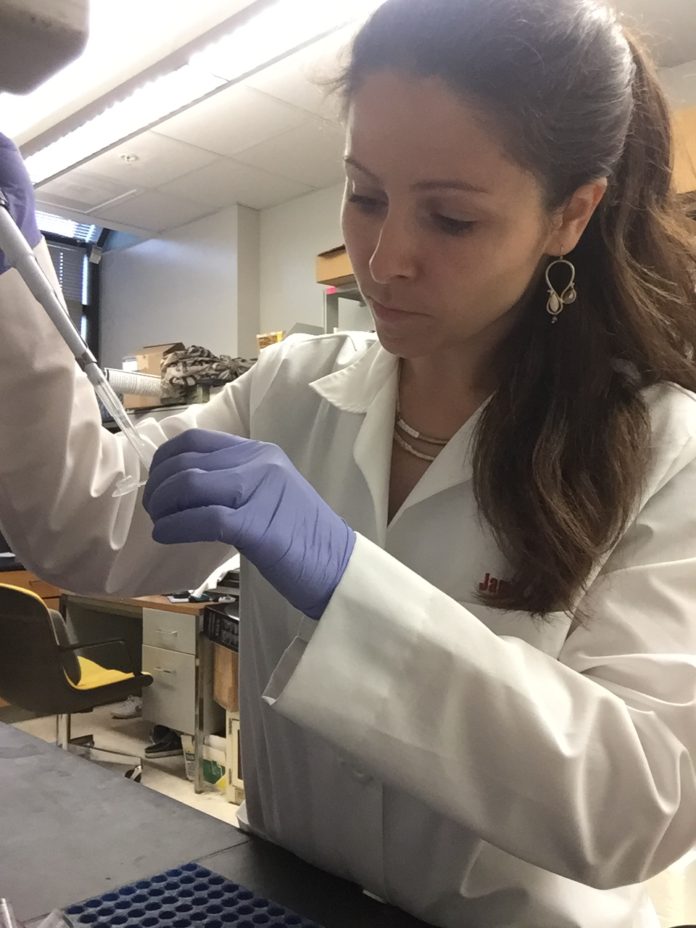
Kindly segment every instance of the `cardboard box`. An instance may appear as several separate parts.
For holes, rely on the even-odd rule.
[[[686,108],[673,112],[674,152],[674,183],[678,193],[687,193],[696,190],[696,107]]]
[[[165,353],[171,349],[181,350],[186,346],[180,343],[166,343],[142,347],[132,354],[123,358],[122,367],[126,370],[133,370],[158,376],[161,376],[161,363]],[[163,404],[161,398],[150,396],[141,396],[134,394],[124,394],[123,403],[127,409],[155,408]]]
[[[144,396],[133,394],[124,394],[122,398],[123,404],[126,410],[157,408],[162,404],[156,397],[150,396]]]
[[[213,643],[214,660],[213,679],[213,699],[221,706],[229,712],[235,712],[239,710],[238,682],[238,653],[219,644]]]
[[[316,257],[316,281],[322,284],[334,286],[339,286],[354,280],[354,274],[352,266],[344,245],[337,247],[321,253]]]
[[[161,362],[164,356],[170,349],[183,350],[185,346],[180,342],[174,343],[165,343],[141,347],[123,358],[122,365],[123,370],[138,371],[159,376],[161,372]]]
[[[285,332],[282,330],[278,331],[266,333],[261,333],[256,335],[257,350],[260,351],[269,345],[282,341],[285,336]]]
[[[242,764],[239,719],[239,713],[226,712],[226,768],[227,776],[226,797],[228,801],[240,805],[244,800],[244,784],[242,776]]]
[[[183,350],[185,346],[181,342],[175,343],[167,343],[143,347],[137,350],[135,354],[138,371],[157,375],[161,375],[161,363],[166,352],[172,349]]]

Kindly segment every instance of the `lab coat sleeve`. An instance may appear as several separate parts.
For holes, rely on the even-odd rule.
[[[139,492],[115,499],[112,492],[120,476],[139,472],[137,459],[128,442],[104,429],[93,390],[43,310],[29,292],[16,270],[0,275],[0,526],[23,564],[46,579],[73,591],[139,595],[196,587],[230,555],[230,548],[218,543],[166,546],[152,542],[150,520],[142,506]],[[206,404],[198,405],[160,422],[148,419],[138,428],[155,446],[185,428],[200,427],[248,435],[252,369]],[[46,273],[56,282],[46,245],[42,242],[35,252]]]
[[[576,881],[604,889],[638,882],[660,872],[690,849],[696,839],[696,441],[693,437],[675,451],[656,488],[592,585],[582,605],[592,618],[568,636],[558,659],[518,639],[497,637],[470,611],[435,588],[361,536],[345,574],[309,643],[296,639],[277,668],[264,697],[282,715],[313,730],[355,759],[356,768],[404,791],[508,853]]]

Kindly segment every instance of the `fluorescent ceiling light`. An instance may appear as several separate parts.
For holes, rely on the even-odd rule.
[[[288,55],[303,45],[352,21],[359,20],[379,6],[382,0],[355,0],[349,4],[333,3],[322,0],[280,0],[231,33],[192,56],[189,63],[230,81],[236,80],[280,57]]]
[[[226,36],[191,56],[188,64],[149,82],[69,133],[27,158],[26,162],[32,181],[38,185],[96,154],[106,150],[124,139],[158,123],[173,113],[195,102],[210,93],[255,71],[350,22],[362,19],[380,5],[383,0],[355,0],[345,5],[319,0],[278,0]]]
[[[92,155],[109,148],[129,136],[159,121],[171,113],[197,100],[224,84],[223,80],[186,65],[149,82],[124,99],[113,104],[101,113],[26,159],[27,168],[34,184],[38,184]]]
[[[95,243],[102,231],[102,227],[94,224],[82,223],[40,210],[36,210],[36,215],[39,228],[42,232],[61,236],[65,238],[75,239],[87,243]]]
[[[2,131],[22,145],[73,115],[96,100],[111,93],[114,100],[118,87],[163,60],[184,44],[196,40],[251,4],[251,0],[121,0],[92,0],[90,7],[89,37],[84,51],[78,58],[30,93],[22,95],[0,93],[0,112],[2,116]],[[55,6],[69,4],[70,0],[32,0],[34,5]]]

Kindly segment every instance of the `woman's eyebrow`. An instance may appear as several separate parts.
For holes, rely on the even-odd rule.
[[[377,182],[381,182],[377,175],[370,171],[351,155],[344,156],[344,163],[355,168]]]
[[[490,194],[491,191],[466,181],[461,180],[447,179],[432,179],[420,181],[412,185],[413,189],[420,190],[452,189],[477,194]],[[381,179],[352,156],[348,155],[344,159],[345,164],[353,167],[380,184]]]
[[[413,185],[413,189],[423,190],[450,189],[460,190],[465,192],[486,195],[491,193],[491,191],[466,181],[458,180],[435,179],[417,182]]]

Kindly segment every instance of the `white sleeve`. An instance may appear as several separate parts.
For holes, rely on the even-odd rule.
[[[640,882],[667,867],[696,843],[696,443],[693,439],[675,455],[669,479],[646,503],[581,604],[592,615],[589,623],[569,634],[558,660],[517,639],[497,637],[470,612],[364,538],[359,538],[349,566],[310,642],[294,641],[272,677],[265,698],[284,716],[309,728],[354,757],[361,770],[399,788],[503,850],[540,867],[588,885],[607,888]]]
[[[137,473],[137,458],[127,441],[103,428],[94,392],[44,311],[30,293],[15,270],[0,274],[0,526],[21,561],[46,579],[73,591],[132,594],[158,593],[196,587],[230,554],[230,548],[218,543],[164,546],[151,541],[151,521],[142,507],[139,492],[116,499],[112,494],[116,483],[125,473]],[[197,405],[160,422],[148,419],[138,428],[156,445],[186,428],[199,427],[248,435],[252,369],[206,404]],[[47,249],[43,241],[35,250],[41,266],[56,281]]]

